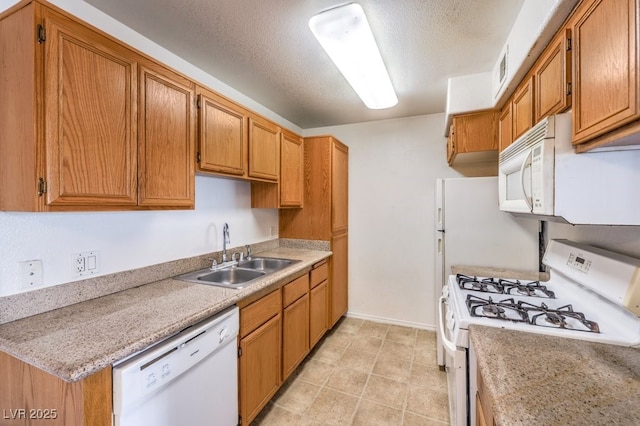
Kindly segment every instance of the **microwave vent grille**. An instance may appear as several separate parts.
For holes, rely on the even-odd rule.
[[[530,149],[544,139],[553,136],[548,130],[553,128],[553,117],[547,117],[541,121],[528,131],[526,132],[512,144],[502,151],[499,156],[499,163],[501,164],[518,155],[521,153]]]

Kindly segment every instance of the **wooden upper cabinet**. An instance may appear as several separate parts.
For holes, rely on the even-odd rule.
[[[512,103],[510,99],[503,107],[500,113],[499,117],[498,134],[499,152],[501,152],[510,145],[513,141]]]
[[[346,231],[348,227],[348,147],[335,140],[331,147],[332,151],[331,176],[332,188],[332,201],[331,205],[332,223],[332,233]]]
[[[283,131],[281,136],[280,149],[280,162],[279,207],[303,207],[304,189],[304,148],[303,139],[299,136],[287,131]]]
[[[53,12],[45,9],[44,24],[47,39],[44,43],[44,99],[46,159],[47,205],[133,205],[137,204],[136,147],[136,58],[132,53],[106,38],[99,35],[83,26]]]
[[[199,156],[198,171],[226,174],[242,177],[247,176],[248,112],[234,103],[206,89],[198,87],[199,122],[198,149]]]
[[[144,208],[191,208],[194,201],[194,84],[115,40],[52,6],[35,1],[17,5],[0,19],[0,59],[3,65],[0,86],[3,112],[0,116],[0,210],[33,211],[49,211],[124,210]]]
[[[513,139],[514,141],[532,127],[534,123],[534,81],[533,77],[528,77],[515,92],[512,98],[512,107]]]
[[[258,116],[252,115],[249,119],[249,177],[265,180],[276,181],[279,179],[280,156],[279,144],[280,140],[280,129],[274,124]]]
[[[195,86],[193,82],[151,62],[146,62],[140,69],[139,112],[139,139],[138,148],[139,167],[139,204],[148,206],[194,207],[194,168],[195,140]]]
[[[580,144],[639,118],[640,114],[638,103],[639,76],[638,69],[638,26],[635,0],[585,0],[579,7],[571,21],[573,40],[573,144]]]
[[[451,165],[463,156],[466,160],[477,161],[497,160],[498,140],[498,112],[494,110],[485,110],[470,113],[455,115],[453,121],[450,131],[448,142],[448,161]],[[462,156],[459,154],[471,154]]]
[[[534,124],[538,122],[545,117],[566,110],[571,104],[571,68],[570,29],[559,32],[549,45],[534,67],[533,75],[535,91]]]

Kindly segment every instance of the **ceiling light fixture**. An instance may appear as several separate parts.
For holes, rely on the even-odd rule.
[[[324,11],[312,17],[309,21],[309,26],[315,37],[367,107],[371,109],[382,109],[391,107],[397,104],[398,100],[362,7],[356,3],[351,3]]]

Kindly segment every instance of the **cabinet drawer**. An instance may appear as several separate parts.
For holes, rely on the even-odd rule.
[[[282,308],[280,288],[240,310],[240,335],[243,337],[250,333],[279,313]]]
[[[283,288],[283,306],[286,307],[295,301],[303,295],[308,292],[309,288],[309,278],[308,274],[302,276],[287,284]]]
[[[312,289],[328,278],[328,262],[324,261],[326,262],[317,267],[311,270],[311,281],[310,285]]]

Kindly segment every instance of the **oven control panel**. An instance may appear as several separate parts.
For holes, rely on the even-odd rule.
[[[570,252],[568,260],[567,265],[579,271],[584,273],[588,273],[590,268],[592,264],[592,261],[586,257],[586,256],[579,252]]]

